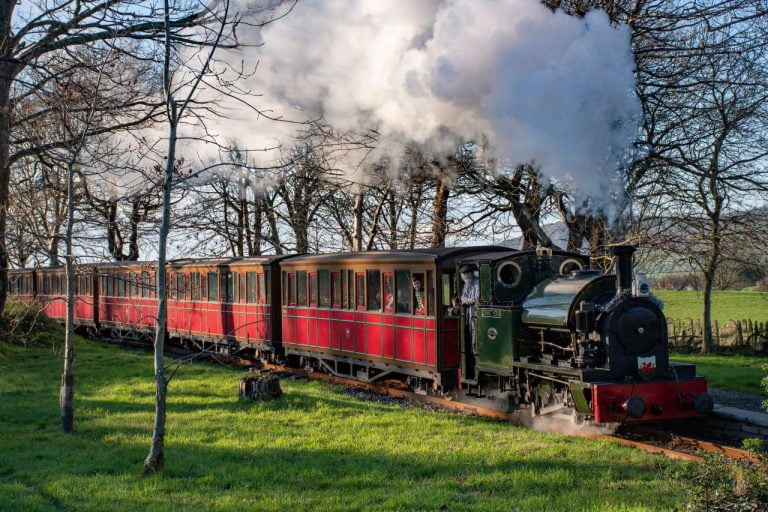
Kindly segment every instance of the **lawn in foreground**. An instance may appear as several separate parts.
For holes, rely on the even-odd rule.
[[[768,321],[768,292],[714,291],[712,298],[712,319],[718,321],[721,325],[730,320],[739,320],[750,319],[754,321],[764,322]],[[687,291],[653,290],[654,295],[658,296],[664,303],[664,312],[667,317],[677,320],[684,320],[688,318],[697,319],[703,318],[703,291]]]
[[[60,370],[60,358],[40,349],[5,351],[0,364],[0,510],[49,511],[118,511],[375,510],[668,510],[681,506],[687,496],[679,484],[664,477],[664,467],[677,463],[609,443],[530,431],[521,427],[470,417],[360,401],[322,383],[284,380],[284,398],[268,404],[236,401],[236,385],[243,372],[227,367],[199,363],[185,367],[171,383],[165,471],[151,477],[141,477],[141,464],[147,452],[152,422],[153,392],[150,355],[78,340],[76,368],[76,433],[67,436],[59,432],[57,395]]]
[[[698,374],[707,378],[709,386],[758,395],[764,394],[761,384],[763,378],[768,377],[768,372],[763,370],[763,366],[768,364],[768,357],[743,356],[739,355],[699,354],[669,354],[672,361],[696,364]]]

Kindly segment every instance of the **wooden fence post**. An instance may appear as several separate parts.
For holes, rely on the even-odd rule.
[[[714,320],[715,342],[716,346],[720,347],[720,335],[719,324],[717,320]]]
[[[742,324],[741,320],[738,320],[734,323],[736,323],[737,337],[737,344],[739,345],[743,345],[744,343]]]

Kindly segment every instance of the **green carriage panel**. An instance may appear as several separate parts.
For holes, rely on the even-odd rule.
[[[477,313],[477,337],[478,365],[509,369],[511,366],[512,360],[517,357],[519,349],[517,339],[521,316],[521,310],[516,308],[491,308],[479,307]]]

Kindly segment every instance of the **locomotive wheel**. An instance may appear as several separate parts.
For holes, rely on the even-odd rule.
[[[580,413],[574,408],[572,414],[571,419],[574,425],[575,425],[579,426],[584,424],[586,417],[584,414]]]

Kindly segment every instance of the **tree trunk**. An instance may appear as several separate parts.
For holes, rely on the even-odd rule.
[[[395,193],[393,189],[389,191],[388,206],[388,213],[390,226],[389,241],[389,246],[390,250],[394,250],[398,249],[397,209]]]
[[[60,398],[60,413],[63,432],[68,433],[73,431],[74,425],[74,377],[73,373],[74,353],[74,322],[75,280],[74,260],[72,248],[74,213],[74,179],[73,162],[70,161],[67,166],[67,223],[65,239],[66,252],[65,257],[67,288],[66,311],[66,325],[63,374],[61,379]]]
[[[144,462],[144,470],[145,474],[154,472],[164,467],[164,441],[166,418],[166,406],[167,382],[164,372],[164,344],[166,335],[167,317],[166,253],[168,236],[170,228],[171,206],[171,196],[177,135],[177,107],[173,98],[169,97],[168,103],[171,111],[169,116],[170,122],[168,150],[163,186],[162,215],[158,246],[157,279],[158,312],[154,344],[154,363],[156,392],[155,411],[155,416],[152,439],[149,453]]]
[[[710,249],[710,253],[704,273],[704,287],[702,341],[701,353],[705,354],[712,352],[713,342],[712,330],[711,307],[711,301],[715,275],[716,275],[720,251],[720,232],[716,225],[712,230],[712,245]]]
[[[363,203],[364,195],[362,191],[358,191],[355,197],[355,202],[353,208],[354,231],[353,238],[353,245],[352,249],[354,252],[358,252],[362,251],[363,243]]]
[[[447,210],[448,212],[448,203],[450,192],[450,188],[444,180],[440,180],[433,202],[433,219],[431,247],[436,248],[445,247],[446,237],[448,229]]]
[[[252,227],[249,227],[247,232],[249,240],[249,256],[256,256],[261,255],[261,249],[263,234],[263,229],[262,225],[263,219],[263,209],[262,200],[260,197],[256,196],[254,200],[253,211],[253,222]]]
[[[10,144],[10,131],[13,108],[10,98],[10,92],[11,86],[16,76],[22,67],[18,61],[9,56],[3,56],[0,60],[0,313],[3,312],[7,297],[7,291],[9,256],[7,246],[7,220],[9,205],[10,170],[9,164]],[[12,15],[16,2],[8,0],[2,0],[0,4],[0,34],[5,42],[9,39]]]
[[[48,250],[49,266],[53,267],[55,266],[59,266],[61,263],[59,256],[59,239],[58,226],[54,226],[55,231],[50,241]]]
[[[126,258],[129,261],[137,261],[139,258],[138,231],[142,216],[140,211],[141,205],[141,200],[137,197],[132,203],[132,210],[129,222],[129,227],[130,231],[129,236],[129,243],[128,254]]]
[[[271,204],[267,204],[264,198],[264,204],[266,211],[268,221],[270,228],[270,239],[275,249],[275,253],[278,255],[283,255],[283,249],[277,224],[277,221],[274,209]]]
[[[705,276],[703,308],[702,344],[700,352],[703,354],[711,353],[712,349],[712,333],[711,310],[711,299],[713,283],[712,275],[705,271]]]

